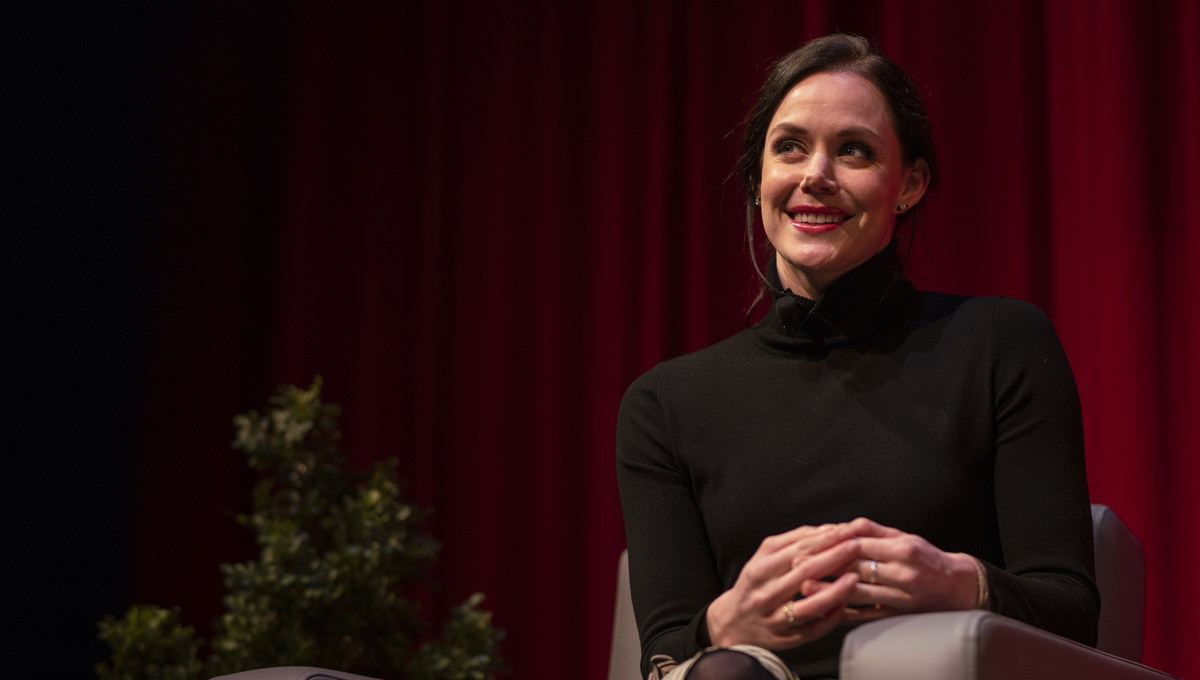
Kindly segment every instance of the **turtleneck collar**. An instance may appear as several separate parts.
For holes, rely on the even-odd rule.
[[[867,337],[881,327],[892,317],[899,305],[913,290],[895,264],[895,246],[894,242],[863,264],[834,281],[818,300],[809,299],[782,288],[774,258],[766,268],[767,282],[775,300],[767,317],[755,327],[768,344],[787,350],[815,350],[845,344]]]

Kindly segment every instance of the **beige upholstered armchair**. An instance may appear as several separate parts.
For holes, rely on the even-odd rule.
[[[1141,665],[1145,588],[1144,558],[1141,545],[1111,508],[1093,504],[1092,510],[1096,558],[1097,584],[1102,598],[1096,650],[997,614],[979,610],[899,616],[862,625],[848,635],[842,648],[839,672],[841,680],[988,680],[1086,678],[1090,680],[1157,678],[1172,677]],[[639,676],[640,647],[630,598],[627,555],[620,556],[614,628],[608,680],[636,680]]]

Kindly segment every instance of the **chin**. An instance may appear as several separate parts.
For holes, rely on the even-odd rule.
[[[802,250],[782,253],[782,257],[788,265],[796,269],[808,272],[818,273],[824,270],[837,268],[838,254],[837,249],[821,248],[807,248]]]

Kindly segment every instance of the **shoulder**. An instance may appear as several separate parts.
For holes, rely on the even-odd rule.
[[[635,381],[634,386],[643,386],[673,382],[682,377],[697,378],[716,373],[731,365],[743,365],[751,357],[758,353],[749,328],[704,348],[662,361]]]
[[[914,315],[916,320],[910,327],[916,345],[937,347],[942,353],[990,366],[994,370],[1017,369],[1050,360],[1061,361],[1065,356],[1057,334],[1048,316],[1034,304],[1010,297],[970,297],[921,292],[919,310]]]
[[[1057,368],[1068,375],[1070,371],[1064,348],[1050,319],[1041,309],[1031,303],[1010,298],[996,298],[993,315],[993,338],[998,362],[1001,366],[1006,363],[1040,371]]]
[[[699,350],[675,357],[661,362],[635,379],[626,391],[622,403],[622,409],[635,405],[658,404],[660,408],[670,395],[676,399],[705,391],[706,386],[726,384],[730,375],[744,369],[758,352],[748,329]]]
[[[1058,336],[1048,316],[1034,304],[1015,298],[998,296],[958,298],[961,300],[955,313],[970,323],[987,332],[992,344],[1001,352],[1021,345],[1027,346],[1045,343],[1058,346]]]
[[[965,352],[973,352],[978,359],[986,356],[986,364],[990,366],[998,383],[1028,379],[1032,375],[1055,375],[1054,380],[1073,383],[1066,355],[1057,333],[1049,317],[1035,304],[1009,297],[965,297],[926,293],[924,307],[926,318],[945,319],[943,341]]]
[[[993,321],[998,334],[1013,335],[1019,337],[1030,334],[1056,336],[1053,326],[1048,316],[1039,308],[1031,303],[1017,299],[1005,297],[994,298],[993,315]]]
[[[927,324],[941,321],[976,327],[1001,336],[1019,336],[1026,333],[1045,334],[1054,334],[1053,327],[1047,315],[1039,308],[1031,303],[1013,298],[1000,296],[984,297],[973,297],[921,291],[921,319]]]

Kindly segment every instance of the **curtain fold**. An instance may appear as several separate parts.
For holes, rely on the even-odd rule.
[[[159,246],[159,318],[143,413],[146,451],[174,440],[164,395],[185,394],[207,366],[236,363],[238,375],[206,384],[191,435],[169,464],[143,454],[138,533],[138,597],[163,601],[181,579],[215,582],[215,564],[242,549],[225,514],[244,485],[234,462],[213,462],[230,438],[227,418],[260,402],[250,391],[323,374],[328,398],[344,405],[345,448],[354,467],[398,455],[409,500],[436,509],[430,528],[445,545],[438,572],[446,604],[481,589],[508,637],[504,651],[520,678],[570,673],[605,677],[616,563],[624,539],[613,468],[613,426],[624,387],[657,362],[737,333],[756,285],[744,245],[740,188],[729,178],[738,150],[738,128],[771,59],[818,35],[838,29],[869,36],[915,78],[931,110],[945,179],[912,250],[911,274],[920,287],[966,294],[1004,294],[1033,301],[1050,313],[1067,350],[1083,400],[1092,499],[1115,507],[1144,543],[1149,566],[1146,662],[1178,675],[1200,676],[1189,635],[1200,592],[1193,577],[1200,512],[1191,501],[1199,477],[1196,427],[1200,286],[1200,213],[1192,187],[1200,182],[1200,17],[1192,0],[1071,2],[782,2],[553,3],[524,3],[278,4],[279,23],[251,9],[193,10],[194,38],[181,46],[173,90],[175,186],[163,220],[176,231]],[[185,485],[195,465],[210,470],[219,494],[179,496],[163,490]],[[214,584],[170,600],[201,613],[215,611]],[[180,519],[207,538],[198,544],[170,535],[164,516]],[[212,231],[243,243],[240,257],[221,252]],[[234,298],[258,305],[232,316],[218,310]],[[183,295],[198,285],[212,293],[200,301]],[[204,146],[215,136],[227,143],[222,154]],[[229,67],[232,53],[258,70]],[[253,129],[229,126],[257,115]]]

